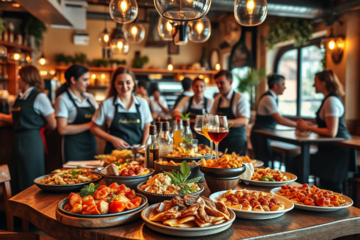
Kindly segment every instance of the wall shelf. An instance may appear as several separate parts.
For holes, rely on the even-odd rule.
[[[28,46],[20,45],[13,43],[12,43],[5,41],[0,40],[0,44],[6,47],[10,48],[14,48],[16,47],[22,50],[28,51],[30,52],[34,50],[32,48]]]

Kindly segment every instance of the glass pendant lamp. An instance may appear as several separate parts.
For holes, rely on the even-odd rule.
[[[109,10],[111,17],[114,21],[119,23],[126,24],[134,21],[136,18],[138,14],[138,5],[136,1],[137,0],[111,0],[109,6]]]
[[[209,19],[206,16],[201,19],[199,19],[194,21],[190,21],[189,24],[189,31],[188,36],[190,41],[199,43],[207,41],[210,38],[211,34],[211,23]]]
[[[234,15],[236,20],[240,25],[245,26],[255,26],[260,24],[265,21],[267,14],[268,7],[267,4],[267,0],[235,0],[234,9]]]
[[[115,55],[126,55],[129,51],[129,44],[125,37],[123,32],[122,29],[122,24],[117,24],[117,27],[115,31],[113,39],[112,38],[110,46],[111,52]]]
[[[105,7],[104,18],[105,26],[103,31],[100,34],[99,32],[98,39],[98,43],[99,43],[101,47],[106,48],[110,47],[110,35],[107,29],[106,18],[106,9]]]
[[[14,52],[8,54],[8,62],[13,63],[24,62],[25,60],[25,54],[21,52],[18,48],[15,48]]]
[[[124,30],[125,38],[131,43],[139,43],[143,41],[145,37],[145,30],[142,24],[135,22],[133,23],[127,24],[124,26]]]
[[[46,59],[44,53],[42,53],[40,59],[39,57],[38,64],[39,64],[43,66],[44,66],[49,64],[49,62],[47,58]]]
[[[168,41],[172,41],[173,39],[173,27],[179,23],[171,20],[160,17],[159,16],[158,27],[158,31],[159,35],[163,40]]]

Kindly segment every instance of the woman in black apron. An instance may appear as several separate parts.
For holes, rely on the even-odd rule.
[[[78,65],[73,65],[65,71],[66,83],[61,87],[57,93],[58,97],[56,101],[56,113],[58,130],[61,135],[63,135],[62,148],[63,162],[67,162],[70,160],[92,160],[97,153],[96,137],[90,132],[91,119],[97,107],[97,104],[92,94],[86,92],[89,81],[89,70],[85,67]]]
[[[190,97],[185,97],[182,99],[174,110],[172,114],[173,118],[180,117],[182,113],[183,114],[186,115],[184,114],[190,113],[189,117],[193,121],[196,117],[196,115],[202,115],[207,114],[209,113],[209,109],[211,109],[213,101],[209,99],[204,96],[205,87],[206,85],[204,80],[199,78],[195,78],[192,83],[192,87],[194,94],[194,96]],[[199,144],[210,145],[210,141],[205,137],[196,133],[195,134]],[[194,99],[197,99],[199,103],[201,101],[198,99],[203,99],[202,103],[202,107],[198,105],[195,109],[193,106],[193,103]],[[186,104],[188,104],[187,106],[186,108]]]
[[[125,149],[130,147],[135,144],[144,144],[149,134],[149,127],[152,120],[151,114],[148,103],[145,99],[135,97],[133,94],[135,83],[135,77],[132,71],[124,67],[119,67],[114,71],[109,92],[106,100],[103,101],[96,112],[93,119],[93,123],[91,127],[91,132],[97,136],[107,141],[104,153],[106,154],[110,153],[115,149]],[[105,123],[109,131],[107,132],[101,128]]]
[[[323,136],[336,137],[347,139],[352,139],[346,127],[344,120],[344,115],[345,111],[336,113],[334,110],[345,109],[340,96],[344,96],[344,92],[343,87],[335,74],[331,70],[318,73],[315,76],[315,81],[314,86],[317,93],[323,93],[325,96],[319,109],[316,114],[316,119],[317,127],[307,125],[305,121],[301,120],[298,121],[297,126],[300,130],[311,131]],[[341,193],[342,191],[342,182],[348,179],[348,173],[356,159],[350,159],[350,153],[349,149],[330,144],[324,144],[322,145],[318,145],[318,152],[311,156],[310,168],[310,172],[320,179],[320,187],[326,189]],[[337,116],[336,114],[342,114]]]
[[[11,175],[12,175],[12,185],[15,194],[33,185],[34,179],[45,174],[45,156],[44,137],[43,133],[45,129],[52,130],[56,128],[56,123],[51,103],[47,96],[41,92],[43,89],[43,82],[39,73],[38,69],[30,65],[28,65],[21,68],[19,71],[17,82],[21,92],[11,109],[13,114],[5,116],[1,113],[0,120],[13,123],[14,132],[13,143],[13,163]]]

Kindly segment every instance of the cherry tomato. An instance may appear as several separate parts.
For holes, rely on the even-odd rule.
[[[126,193],[125,192],[125,196],[131,200],[135,198],[136,198],[136,194],[134,190],[132,190],[130,191]]]

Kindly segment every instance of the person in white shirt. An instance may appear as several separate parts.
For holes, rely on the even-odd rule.
[[[175,101],[173,108],[174,110],[176,107],[182,99],[184,97],[189,96],[189,97],[193,96],[192,87],[192,80],[190,78],[186,77],[181,81],[183,92],[179,95]]]
[[[227,116],[229,126],[232,125],[227,136],[219,143],[219,150],[224,152],[227,147],[228,149],[228,153],[236,152],[237,154],[246,155],[247,147],[246,125],[248,124],[250,116],[250,108],[249,103],[245,96],[241,94],[234,91],[231,86],[232,82],[232,73],[227,70],[221,70],[214,76],[220,95],[215,98],[211,111],[213,115]]]
[[[182,116],[180,115],[190,113],[190,119],[195,119],[197,115],[202,115],[210,112],[213,104],[213,100],[208,98],[204,97],[204,93],[206,86],[205,80],[199,78],[195,78],[192,82],[192,88],[195,96],[190,97],[186,96],[182,99],[172,113],[172,117],[175,118]],[[202,136],[196,133],[196,137],[199,141],[199,144],[209,145],[209,140]]]
[[[169,113],[169,109],[165,97],[160,95],[160,92],[157,86],[155,86],[155,88],[151,97],[150,98],[150,105],[152,113],[153,118],[164,116],[165,116]]]
[[[86,92],[89,82],[89,69],[80,65],[71,65],[64,73],[66,81],[59,89],[57,93],[58,95],[55,105],[57,124],[59,134],[63,136],[62,143],[62,158],[64,163],[70,160],[89,160],[94,159],[94,156],[97,155],[97,148],[96,137],[90,132],[91,120],[98,106],[97,102],[92,94]]]
[[[263,160],[266,166],[268,165],[268,161],[271,159],[272,151],[270,144],[270,140],[267,140],[266,146],[262,146],[263,142],[261,137],[252,130],[275,130],[276,125],[279,124],[288,126],[292,127],[296,127],[296,122],[293,121],[282,116],[279,112],[277,101],[279,95],[282,95],[285,89],[285,77],[281,75],[277,74],[270,74],[267,78],[267,82],[269,90],[261,96],[258,104],[256,117],[254,125],[252,128],[251,135],[250,137],[253,149],[255,159]],[[267,159],[261,159],[262,153],[263,151],[267,151],[266,152]]]
[[[118,67],[113,74],[111,84],[107,98],[99,106],[92,119],[91,132],[97,136],[107,141],[105,149],[105,154],[109,154],[115,149],[122,149],[129,148],[135,144],[139,144],[144,145],[149,135],[149,126],[153,119],[152,118],[149,106],[146,100],[142,98],[135,97],[133,93],[135,85],[135,76],[133,72],[125,67]],[[103,125],[107,128],[108,132],[102,129]]]
[[[304,120],[299,119],[297,123],[297,128],[304,131],[310,131],[325,136],[333,138],[334,137],[346,139],[351,139],[351,136],[348,131],[344,120],[345,110],[341,97],[345,95],[345,92],[341,83],[335,73],[331,70],[326,70],[315,75],[314,85],[316,93],[322,93],[324,98],[320,107],[316,114],[316,120],[317,126],[308,125]],[[311,173],[320,178],[320,188],[331,190],[342,194],[342,182],[347,180],[349,171],[356,171],[357,164],[356,153],[355,156],[351,156],[349,149],[329,143],[327,144],[318,144],[318,153],[311,155],[310,162],[310,173]],[[290,166],[289,170],[296,174],[299,167],[297,164],[299,159],[295,159]]]
[[[0,114],[0,121],[7,122],[13,124],[14,131],[13,144],[13,167],[16,171],[12,176],[12,183],[15,194],[31,186],[34,179],[45,174],[45,158],[46,146],[44,134],[44,129],[53,130],[56,128],[56,122],[54,116],[54,110],[49,99],[46,94],[42,93],[44,84],[37,68],[31,65],[27,65],[20,68],[17,80],[18,86],[21,92],[15,102],[11,109],[12,113],[10,115]]]

